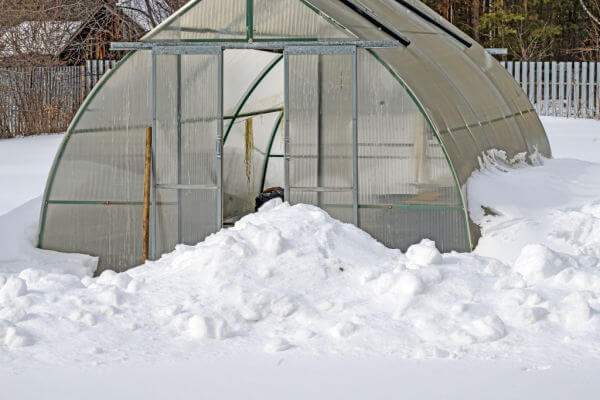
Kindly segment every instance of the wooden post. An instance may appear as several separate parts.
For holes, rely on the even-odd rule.
[[[142,257],[144,263],[148,259],[149,249],[149,228],[150,206],[150,190],[151,182],[152,142],[152,127],[147,127],[146,130],[145,164],[144,175],[144,193],[143,216],[143,252]]]

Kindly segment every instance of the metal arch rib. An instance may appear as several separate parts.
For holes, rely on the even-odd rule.
[[[283,56],[281,55],[271,61],[263,70],[260,74],[251,85],[242,98],[234,114],[229,123],[226,131],[224,135],[223,144],[225,144],[228,137],[232,129],[234,124],[248,100],[264,79],[283,58]]]

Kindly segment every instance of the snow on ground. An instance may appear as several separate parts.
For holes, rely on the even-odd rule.
[[[43,135],[41,136],[7,139],[0,139],[0,215],[5,213],[21,205],[27,201],[40,196],[43,191],[50,167],[57,149],[64,135]]]
[[[48,398],[90,398],[89,385],[103,384],[92,392],[93,398],[104,398],[116,392],[142,398],[189,397],[217,397],[280,398],[335,397],[358,398],[406,395],[410,397],[485,398],[595,398],[600,385],[595,378],[600,361],[600,164],[594,164],[592,147],[600,154],[599,122],[545,119],[555,154],[572,159],[538,160],[541,165],[533,167],[503,159],[501,153],[488,156],[468,184],[471,213],[482,224],[484,236],[474,254],[440,254],[427,239],[403,253],[386,248],[352,225],[340,223],[313,206],[269,203],[260,212],[243,218],[232,228],[223,230],[195,246],[182,246],[158,260],[121,274],[105,272],[98,278],[89,277],[93,261],[82,255],[65,255],[33,249],[39,198],[0,217],[0,387],[17,398],[38,398],[42,389]],[[577,147],[584,147],[588,161],[577,160]],[[9,186],[12,180],[0,178],[0,189]],[[571,131],[576,132],[576,140],[563,139]],[[8,166],[15,168],[16,153]]]

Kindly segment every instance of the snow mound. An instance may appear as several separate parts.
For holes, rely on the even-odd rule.
[[[107,271],[95,279],[31,268],[15,273],[0,273],[0,360],[3,356],[31,364],[30,354],[18,349],[33,346],[38,362],[69,363],[84,353],[89,360],[115,360],[125,354],[128,359],[147,359],[153,355],[169,354],[187,357],[204,354],[235,354],[242,352],[341,354],[392,354],[406,358],[502,357],[513,351],[528,359],[544,361],[548,353],[566,358],[578,351],[600,358],[600,270],[589,256],[570,256],[539,245],[527,246],[512,266],[490,258],[454,253],[441,255],[429,239],[411,247],[406,254],[383,246],[360,229],[336,220],[317,207],[274,202],[194,246],[181,245],[160,259],[123,273]],[[539,350],[548,343],[552,352]]]

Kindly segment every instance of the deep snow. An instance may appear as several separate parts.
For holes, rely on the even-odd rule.
[[[34,388],[22,389],[30,381],[40,382],[49,398],[78,398],[85,393],[85,384],[71,385],[67,394],[57,382],[94,382],[84,376],[93,371],[119,387],[152,377],[156,396],[213,393],[253,397],[281,397],[287,381],[296,399],[315,395],[306,387],[322,388],[321,394],[359,398],[406,394],[437,395],[460,389],[455,398],[481,398],[482,382],[488,382],[486,398],[596,397],[600,384],[592,378],[600,363],[600,163],[600,122],[544,119],[556,157],[571,157],[540,161],[536,168],[492,154],[482,160],[483,169],[470,179],[468,191],[472,216],[482,224],[484,236],[474,254],[439,254],[427,239],[405,253],[385,248],[362,231],[333,219],[317,208],[304,205],[271,204],[195,246],[179,246],[173,253],[123,274],[105,272],[98,278],[89,277],[94,260],[82,255],[65,255],[33,249],[40,199],[34,200],[0,217],[0,382],[9,392],[32,398],[41,393]],[[31,195],[17,192],[19,162],[28,163],[14,151],[9,160],[0,159],[0,167],[11,176],[0,175],[0,191],[10,188],[22,204]],[[42,153],[35,159],[47,159],[55,145],[40,140],[26,150]],[[263,386],[263,391],[225,389],[230,380]],[[105,398],[113,384],[96,391],[97,398]],[[211,370],[194,382],[194,370]],[[178,375],[177,379],[159,382],[161,376]],[[37,176],[50,167],[39,162]],[[485,216],[481,204],[494,214]],[[490,381],[491,374],[504,378]]]

